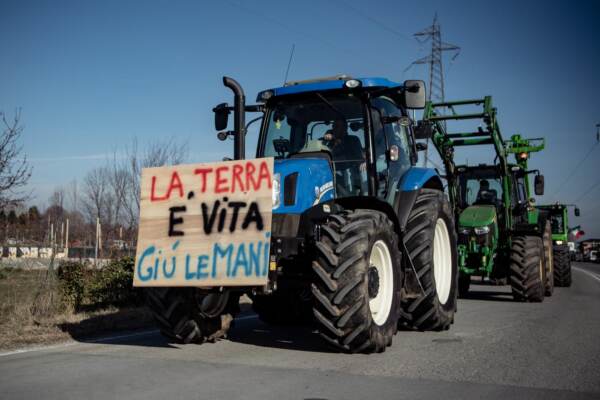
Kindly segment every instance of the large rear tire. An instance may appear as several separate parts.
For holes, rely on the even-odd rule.
[[[392,223],[383,212],[359,209],[331,215],[321,227],[321,238],[316,244],[317,256],[313,263],[314,279],[312,290],[314,297],[314,314],[320,335],[329,343],[342,351],[371,353],[382,352],[392,343],[392,339],[397,330],[397,325],[400,302],[400,256],[397,236]]]
[[[510,282],[513,296],[515,300],[525,302],[541,302],[544,300],[545,284],[544,251],[541,237],[531,236],[515,236],[512,240],[512,244],[510,258]]]
[[[550,221],[546,221],[545,227],[542,240],[543,240],[544,254],[544,262],[546,278],[545,285],[545,296],[552,296],[554,289],[555,284],[554,271],[554,262],[553,249],[552,234],[551,225]]]
[[[571,263],[569,249],[567,245],[555,245],[554,248],[554,258],[555,262],[554,267],[554,282],[557,287],[570,287],[572,282]]]
[[[421,330],[447,330],[453,322],[457,304],[458,286],[458,266],[457,241],[452,213],[447,199],[442,191],[422,188],[408,217],[404,239],[406,246],[424,291],[419,297],[404,300],[402,317],[400,324],[406,328]]]
[[[226,336],[235,315],[239,310],[239,294],[227,292],[206,294],[195,288],[176,288],[166,287],[164,288],[149,288],[145,290],[147,307],[152,311],[156,322],[162,334],[168,338],[178,343],[194,343],[213,342]]]

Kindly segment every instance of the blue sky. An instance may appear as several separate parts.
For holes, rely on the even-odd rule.
[[[382,76],[397,80],[428,77],[426,67],[405,68],[415,59],[426,55],[428,49],[410,36],[430,24],[436,10],[442,25],[443,40],[462,46],[461,54],[452,64],[446,59],[446,99],[471,98],[493,94],[505,138],[514,133],[547,138],[547,150],[532,157],[531,167],[540,168],[546,176],[546,195],[539,202],[559,200],[572,203],[600,181],[600,145],[596,147],[573,177],[565,182],[572,169],[595,143],[596,124],[600,122],[600,43],[600,3],[593,1],[580,2],[504,1],[500,2],[398,1],[245,1],[235,0],[215,2],[184,1],[0,1],[0,109],[10,114],[17,106],[22,109],[24,148],[35,169],[30,183],[37,204],[43,205],[54,187],[82,177],[91,167],[102,164],[109,153],[123,149],[135,136],[142,142],[171,137],[189,141],[190,161],[216,160],[231,153],[231,142],[219,143],[214,136],[211,108],[219,102],[230,101],[230,93],[220,84],[222,75],[231,75],[243,84],[249,100],[253,100],[257,91],[282,84],[292,42],[297,46],[289,77],[294,80],[345,73],[357,76]],[[600,184],[580,201],[583,217],[573,222],[582,224],[589,237],[600,237]],[[483,156],[474,151],[466,155],[472,162]]]

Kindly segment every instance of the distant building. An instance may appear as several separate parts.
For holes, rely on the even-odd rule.
[[[600,251],[600,239],[588,239],[578,242],[578,244],[579,251],[582,255],[584,260],[588,260],[589,258],[590,251]]]

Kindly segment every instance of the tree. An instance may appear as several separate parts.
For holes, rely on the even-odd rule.
[[[139,152],[137,139],[134,139],[131,147],[126,150],[126,156],[124,160],[118,168],[126,173],[126,180],[125,191],[122,197],[123,203],[123,211],[128,221],[128,228],[133,231],[137,228],[140,209],[140,196],[141,192],[140,185],[141,172],[143,168],[182,164],[187,159],[188,153],[188,143],[184,141],[179,143],[173,139],[148,143],[143,152]]]
[[[22,148],[18,143],[24,128],[20,124],[20,112],[18,109],[10,123],[3,112],[0,112],[0,116],[3,126],[3,130],[0,139],[0,207],[4,207],[20,203],[28,197],[22,192],[22,188],[26,185],[31,175],[32,169],[27,160]]]

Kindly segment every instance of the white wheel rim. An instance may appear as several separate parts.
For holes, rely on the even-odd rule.
[[[433,253],[434,277],[437,295],[441,304],[445,304],[449,298],[452,282],[452,257],[449,234],[447,226],[445,222],[442,218],[439,218],[436,223],[433,242]]]
[[[374,244],[371,250],[369,261],[370,267],[376,268],[379,279],[379,289],[376,296],[369,300],[369,307],[374,323],[380,326],[386,323],[391,310],[393,295],[393,265],[388,247],[384,241],[378,239]]]

